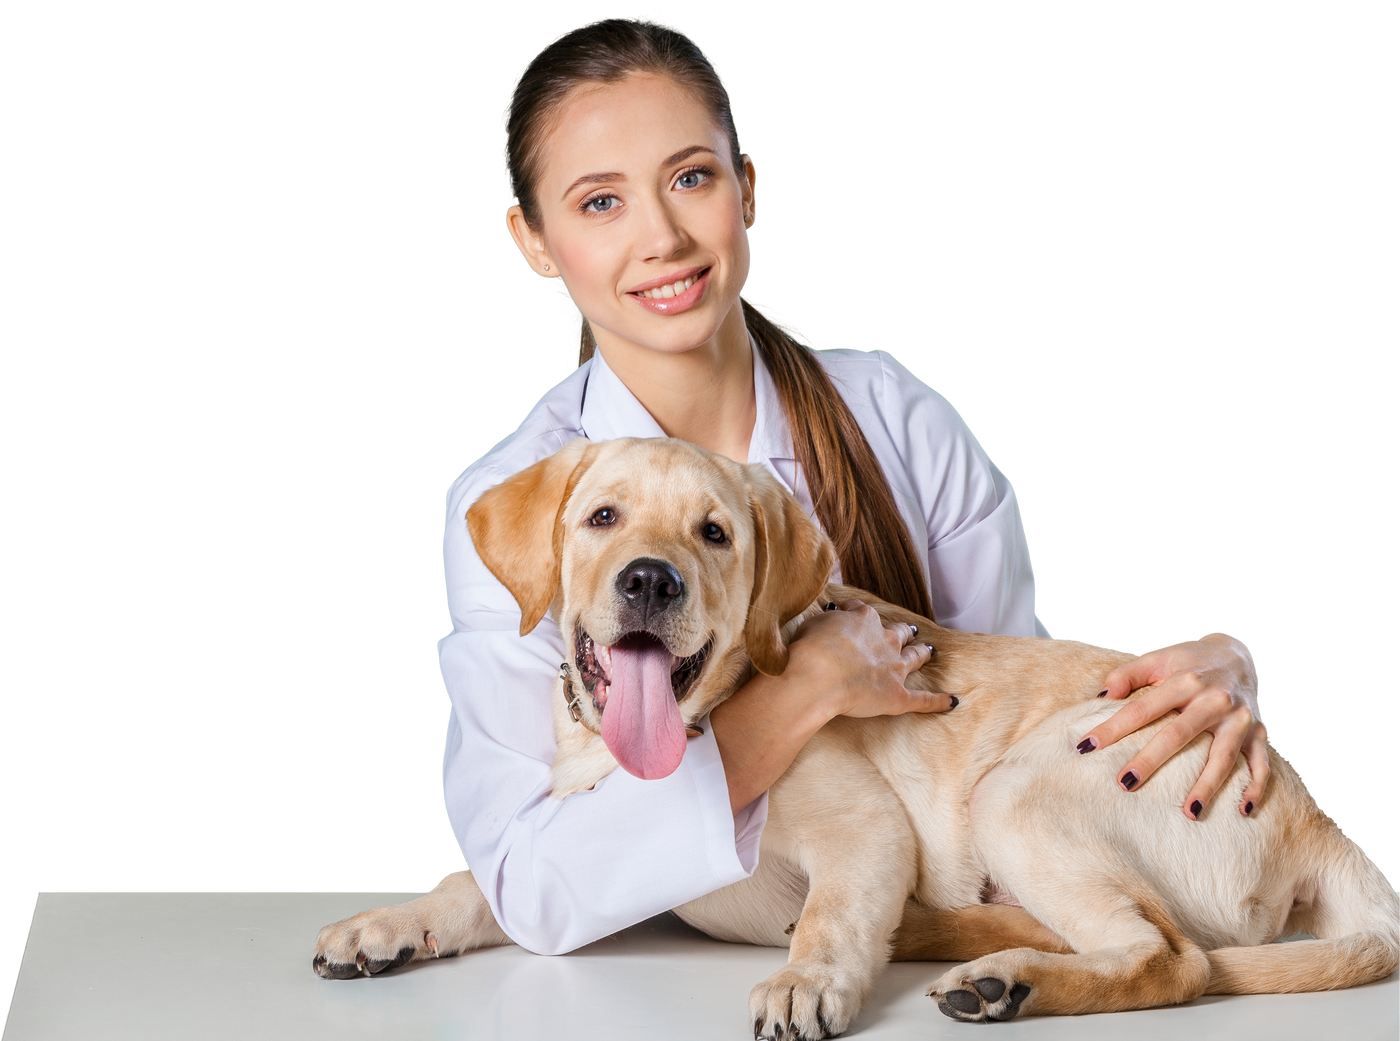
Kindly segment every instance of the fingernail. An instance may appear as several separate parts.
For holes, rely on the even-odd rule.
[[[1106,696],[1108,692],[1108,688],[1103,690],[1097,696],[1098,698],[1102,698]]]
[[[1090,737],[1086,737],[1076,746],[1080,755],[1085,754],[1097,748],[1097,739]]]
[[[1194,800],[1190,807],[1190,812],[1193,819],[1198,819],[1199,815],[1203,808],[1202,802],[1199,800]]]
[[[960,702],[958,697],[954,695],[950,695],[950,710],[954,709],[958,706]]]
[[[916,625],[910,624],[911,636],[917,636],[919,630]]]
[[[1127,771],[1120,779],[1120,784],[1128,791],[1132,791],[1138,785],[1140,778],[1136,771]]]
[[[1249,816],[1252,812],[1253,807],[1254,809],[1254,801],[1250,801],[1246,803],[1244,810],[1244,815]]]
[[[837,610],[837,605],[833,602],[828,602],[825,606],[824,610],[831,611]]]

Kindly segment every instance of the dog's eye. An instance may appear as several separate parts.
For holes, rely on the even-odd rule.
[[[726,541],[726,535],[723,529],[717,524],[710,522],[704,525],[701,530],[704,537],[708,540],[717,543],[722,543]]]
[[[590,519],[591,526],[606,526],[611,525],[616,522],[617,516],[615,510],[609,507],[603,507],[594,512]]]

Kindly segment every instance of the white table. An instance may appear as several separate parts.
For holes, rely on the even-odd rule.
[[[445,1039],[713,1041],[750,1041],[746,999],[751,986],[784,963],[787,951],[721,943],[697,933],[671,916],[661,916],[567,956],[544,959],[513,946],[402,968],[382,978],[324,981],[311,972],[312,943],[320,926],[373,906],[410,899],[411,894],[41,894],[2,1041],[221,1039],[252,1041],[335,1039]],[[1400,1035],[1400,987],[1396,977],[1354,990],[1318,994],[1203,998],[1185,1006],[1069,1019],[1033,1018],[1005,1024],[967,1025],[944,1018],[922,991],[946,967],[937,963],[903,963],[888,967],[847,1037],[877,1039],[1112,1039],[1120,1041],[1343,1039],[1347,1041],[1395,1041]]]

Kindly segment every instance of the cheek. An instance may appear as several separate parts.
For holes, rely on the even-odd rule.
[[[741,629],[747,613],[747,591],[748,587],[738,555],[732,552],[722,555],[712,554],[702,567],[703,601],[706,615],[712,622],[712,627],[720,634],[732,634]]]
[[[549,251],[556,261],[569,293],[581,310],[587,313],[598,304],[615,298],[614,290],[627,259],[625,249],[620,249],[610,236],[596,234],[576,237],[566,236],[549,241]]]

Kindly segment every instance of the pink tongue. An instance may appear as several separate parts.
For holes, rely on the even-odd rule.
[[[661,779],[674,772],[684,755],[686,740],[685,726],[675,699],[671,681],[672,656],[660,642],[648,637],[627,637],[610,648],[611,678],[602,719],[602,737],[619,764],[631,774],[644,779]]]

